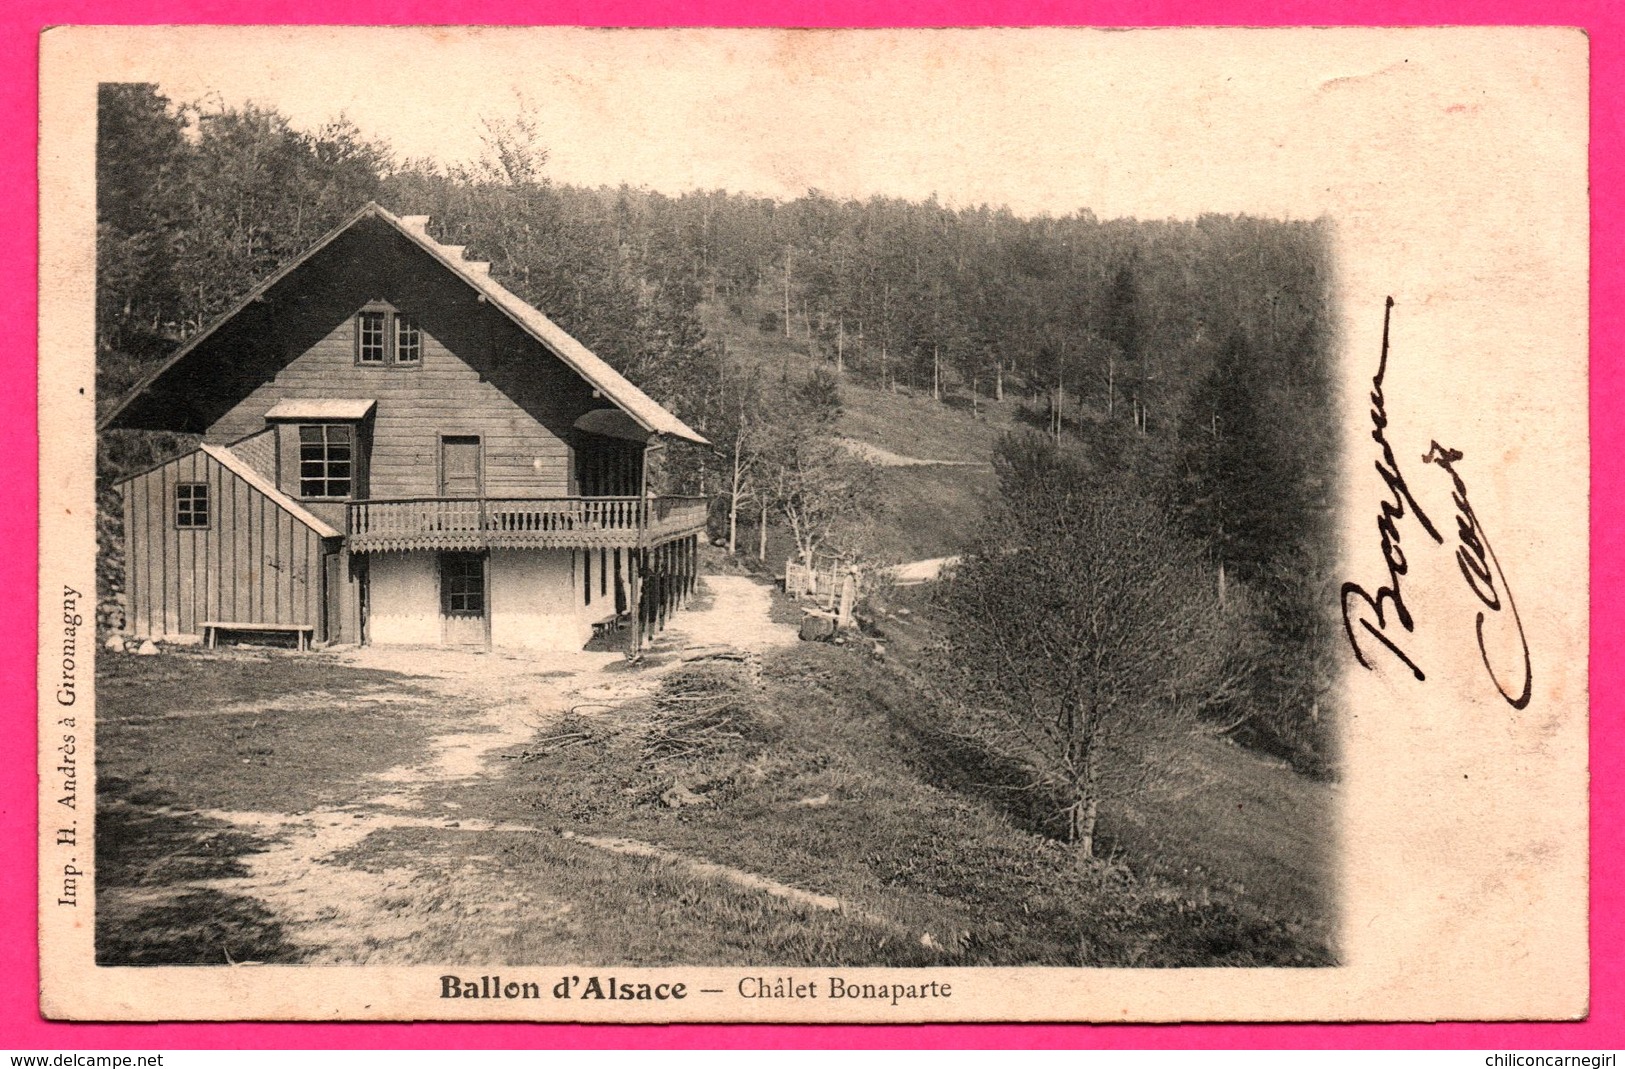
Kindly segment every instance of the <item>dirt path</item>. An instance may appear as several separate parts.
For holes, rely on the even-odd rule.
[[[958,555],[909,562],[895,566],[889,570],[893,580],[897,585],[914,585],[938,579],[944,569],[958,564],[961,559]]]
[[[798,641],[797,630],[790,625],[771,622],[770,615],[772,594],[770,588],[747,577],[712,575],[704,580],[710,601],[673,617],[660,644],[682,649],[711,646],[725,646],[748,651],[759,651],[793,644]]]
[[[991,467],[991,463],[986,461],[972,461],[925,459],[901,455],[871,443],[851,438],[836,439],[843,448],[874,465],[884,467],[942,466],[959,467]]]
[[[214,810],[202,814],[253,834],[267,846],[241,858],[247,874],[208,882],[211,888],[261,901],[282,925],[288,942],[313,962],[406,963],[421,960],[426,945],[443,945],[454,915],[530,917],[533,922],[562,916],[569,904],[536,899],[528,890],[493,885],[491,865],[506,838],[552,834],[530,822],[481,816],[482,793],[505,773],[501,757],[516,752],[567,710],[614,707],[650,691],[662,675],[690,657],[725,648],[756,652],[797,642],[795,628],[770,621],[770,589],[743,577],[709,576],[697,606],[674,617],[650,650],[647,667],[628,671],[621,653],[476,653],[435,649],[363,647],[332,654],[341,665],[398,672],[435,694],[437,731],[420,757],[356,781],[349,800],[300,813]],[[420,907],[425,901],[440,903],[440,913]]]

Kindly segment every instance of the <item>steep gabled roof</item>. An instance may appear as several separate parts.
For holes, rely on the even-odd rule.
[[[709,442],[548,318],[490,277],[488,263],[467,261],[462,257],[463,247],[442,245],[426,234],[427,216],[398,217],[375,203],[370,203],[318,240],[311,248],[272,274],[205,329],[185,343],[159,367],[142,379],[98,425],[106,428],[162,376],[270,290],[363,219],[374,218],[385,222],[429,255],[578,374],[600,394],[631,417],[650,434],[669,435],[702,444]]]

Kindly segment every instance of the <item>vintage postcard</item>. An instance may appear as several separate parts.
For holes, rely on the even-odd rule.
[[[54,28],[41,36],[40,932],[44,1015],[77,1020],[274,1019],[837,1022],[1578,1019],[1588,1012],[1588,40],[1566,28],[813,31],[171,26]]]

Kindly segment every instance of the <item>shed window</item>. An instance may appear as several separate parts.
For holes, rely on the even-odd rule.
[[[353,466],[353,430],[349,425],[333,424],[300,426],[300,496],[308,498],[348,498],[351,494]]]
[[[395,360],[397,364],[415,365],[421,361],[421,332],[415,320],[407,315],[397,315],[395,322],[396,329],[395,348]]]
[[[178,483],[175,489],[175,524],[177,528],[205,528],[210,527],[208,483]]]
[[[388,323],[388,313],[373,311],[365,311],[360,314],[358,322],[358,362],[364,364],[382,364],[386,362]]]

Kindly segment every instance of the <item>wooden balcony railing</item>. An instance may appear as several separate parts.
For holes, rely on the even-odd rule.
[[[702,529],[706,521],[706,499],[694,497],[662,497],[464,498],[382,499],[353,502],[348,507],[349,547],[355,552],[394,551],[419,549],[466,550],[489,548],[591,548],[648,546]]]

